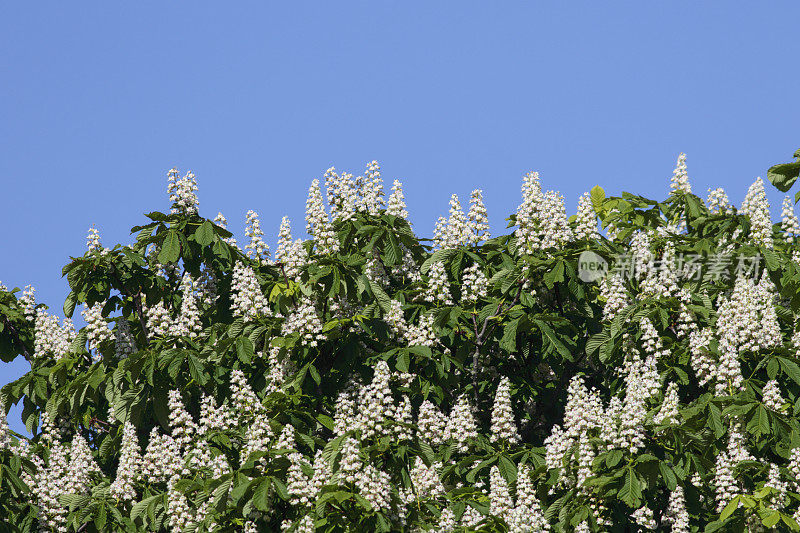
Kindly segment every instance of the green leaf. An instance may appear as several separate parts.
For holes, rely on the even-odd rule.
[[[395,366],[397,371],[402,372],[408,372],[410,364],[410,355],[407,351],[403,351],[398,354],[397,361]]]
[[[728,503],[721,513],[719,519],[721,521],[725,521],[738,509],[740,501],[740,496],[736,496]]]
[[[768,178],[772,184],[782,192],[787,192],[794,184],[800,174],[800,162],[793,162],[791,163],[787,163],[775,165],[768,169]]]
[[[789,527],[791,531],[800,531],[800,525],[791,515],[782,514],[781,517],[782,521]]]
[[[676,490],[677,483],[677,479],[675,474],[672,469],[665,462],[659,462],[659,469],[665,482],[665,484],[670,491]]]
[[[245,337],[240,337],[236,339],[236,349],[238,358],[244,363],[249,364],[252,360],[254,356],[254,347],[253,343],[249,338]]]
[[[776,525],[780,521],[781,517],[781,512],[774,510],[769,514],[762,520],[762,524],[767,527],[770,528]]]
[[[632,467],[627,467],[622,488],[618,492],[620,499],[630,507],[634,509],[638,508],[642,502],[640,500],[642,495],[640,483]]]
[[[513,354],[516,350],[517,329],[521,319],[518,318],[510,322],[504,327],[502,339],[500,341],[499,345],[500,349]]]
[[[162,247],[158,255],[158,261],[162,264],[175,263],[180,256],[180,241],[176,231],[174,230],[169,230],[162,244]]]
[[[709,410],[708,424],[714,432],[716,438],[720,437],[725,433],[725,429],[722,423],[721,416],[721,412],[719,408],[716,404],[710,403],[708,404]]]
[[[63,308],[64,313],[67,318],[71,318],[74,312],[78,297],[77,293],[73,289],[68,295],[64,303]]]
[[[509,484],[515,483],[517,478],[517,469],[513,462],[509,458],[504,455],[500,455],[498,464],[499,470],[501,474]]]
[[[543,334],[544,336],[558,353],[568,360],[572,360],[573,357],[571,352],[559,338],[550,326],[543,321],[536,318],[535,322]]]
[[[334,427],[334,421],[328,416],[323,414],[319,414],[317,417],[318,422],[325,427],[330,430],[333,431]]]
[[[206,220],[199,226],[195,232],[195,241],[202,246],[210,245],[213,242],[215,234],[213,225],[210,221]]]
[[[592,188],[590,192],[590,196],[594,210],[598,214],[602,213],[604,203],[606,196],[605,192],[601,186],[597,185]]]
[[[777,358],[784,373],[796,383],[800,385],[800,366],[792,360],[782,357]]]
[[[254,491],[252,500],[255,507],[261,511],[271,511],[271,502],[269,493],[269,489],[271,485],[269,478],[262,480],[258,485]]]

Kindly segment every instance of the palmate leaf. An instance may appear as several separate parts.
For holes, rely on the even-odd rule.
[[[162,244],[162,246],[158,256],[158,261],[163,264],[168,264],[176,262],[180,256],[181,247],[180,244],[180,240],[176,231],[171,229],[167,233]]]
[[[800,174],[800,162],[793,162],[791,163],[787,163],[775,165],[768,169],[768,178],[772,184],[782,192],[787,192],[794,184]]]
[[[632,467],[628,466],[625,470],[623,476],[622,485],[618,493],[620,500],[633,509],[637,509],[641,503],[642,492],[640,483]]]

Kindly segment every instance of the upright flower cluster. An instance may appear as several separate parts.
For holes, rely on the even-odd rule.
[[[28,284],[24,289],[18,301],[20,308],[22,309],[25,316],[28,320],[34,320],[36,313],[36,307],[35,288]]]
[[[773,247],[772,226],[769,210],[769,205],[764,187],[763,179],[757,178],[755,182],[751,185],[743,202],[741,208],[742,213],[749,216],[751,225],[750,234],[755,243],[759,244],[771,249]]]
[[[258,215],[254,210],[249,210],[246,215],[247,224],[245,231],[245,236],[249,237],[250,241],[245,247],[247,256],[259,263],[268,262],[269,258],[269,246],[264,242],[263,237],[264,234],[261,228]]]
[[[100,232],[93,226],[89,228],[87,236],[87,248],[89,252],[99,252],[104,253],[108,252],[108,249],[104,248],[101,243]]]
[[[139,464],[141,460],[140,454],[140,450],[135,428],[129,420],[123,425],[123,430],[120,461],[117,470],[115,479],[111,484],[108,491],[113,498],[126,501],[133,501],[136,496],[136,492],[134,483],[139,473]]]
[[[171,212],[188,215],[194,215],[198,213],[199,201],[196,192],[198,189],[195,176],[190,170],[182,179],[175,167],[168,172],[168,185],[167,190],[172,205]]]
[[[356,178],[356,184],[360,197],[360,201],[357,206],[359,211],[365,212],[373,216],[378,215],[385,203],[384,199],[383,182],[381,177],[380,166],[377,161],[373,160],[367,166],[365,174]]]
[[[451,296],[448,277],[443,262],[439,261],[432,264],[428,272],[428,287],[426,293],[426,300],[440,303],[444,305],[453,305],[453,301]]]
[[[488,214],[483,201],[483,191],[480,189],[474,189],[471,194],[469,211],[467,217],[468,242],[473,245],[477,245],[479,242],[490,239]]]
[[[685,194],[691,193],[691,188],[687,174],[686,157],[685,153],[681,153],[678,158],[671,180],[670,188],[672,192],[681,192]]]
[[[709,210],[713,214],[725,214],[732,211],[732,207],[729,201],[727,194],[723,188],[717,188],[715,189],[708,189],[708,196],[706,200],[706,204]]]
[[[386,210],[387,214],[399,217],[407,220],[409,214],[407,208],[403,191],[402,184],[399,180],[394,180],[392,188],[391,187],[392,192],[389,198]]]
[[[297,281],[302,267],[307,263],[308,257],[302,239],[292,240],[291,228],[289,218],[283,216],[279,230],[278,243],[275,255],[275,261],[283,270],[288,278]]]
[[[451,412],[444,429],[444,441],[454,440],[457,450],[462,453],[466,453],[469,449],[469,441],[477,436],[477,425],[474,417],[472,413],[472,408],[466,395],[461,395]]]
[[[780,411],[786,402],[782,397],[780,389],[777,381],[773,379],[766,383],[763,389],[762,398],[762,402],[766,408],[775,411]]]
[[[182,297],[180,312],[173,326],[172,334],[176,336],[182,336],[194,338],[202,331],[202,327],[197,299],[195,295],[196,283],[187,271],[181,280],[180,289]]]
[[[445,439],[444,434],[447,423],[447,417],[435,406],[428,400],[424,400],[420,407],[417,420],[418,436],[421,440],[427,441],[434,445],[438,445],[443,443]]]
[[[715,372],[716,388],[718,394],[724,394],[740,389],[743,379],[738,355],[745,351],[753,351],[778,346],[783,342],[774,305],[775,298],[774,286],[765,274],[757,285],[752,279],[741,276],[737,278],[730,298],[720,297],[718,308],[717,331],[720,356]]]
[[[268,300],[262,291],[254,270],[250,267],[241,262],[237,262],[234,267],[231,286],[232,296],[232,309],[234,316],[241,317],[247,320],[251,320],[260,315],[267,315],[271,314]]]
[[[504,441],[512,445],[518,443],[520,439],[517,429],[511,404],[510,384],[508,378],[503,377],[498,386],[496,393],[492,413],[490,442]]]
[[[71,320],[66,318],[62,322],[60,327],[58,323],[58,317],[50,315],[42,308],[38,308],[36,312],[34,335],[34,357],[38,358],[50,356],[60,359],[69,351],[70,345],[75,338],[76,334]]]
[[[334,232],[325,209],[319,184],[319,180],[314,179],[309,189],[308,198],[306,205],[306,231],[313,236],[318,254],[327,254],[336,253],[339,248],[339,242]]]
[[[168,336],[172,330],[172,319],[170,314],[162,302],[157,302],[154,306],[145,308],[145,312],[147,317],[147,330],[151,335],[160,336]]]
[[[0,399],[0,452],[6,449],[10,449],[11,445],[11,437],[9,427],[7,421],[7,413],[4,404]]]
[[[800,222],[794,211],[794,206],[789,197],[788,196],[783,199],[781,215],[781,228],[784,233],[784,236],[788,243],[793,243],[800,235]]]
[[[351,174],[343,173],[341,176],[337,174],[333,166],[326,171],[324,176],[327,195],[327,200],[330,207],[332,221],[340,220],[348,220],[353,217],[356,211],[356,206],[358,202],[357,192],[353,183]]]
[[[669,385],[660,410],[654,418],[654,422],[658,424],[677,424],[679,416],[678,409],[679,401],[677,389],[677,384],[672,381]]]
[[[690,529],[689,516],[686,506],[684,492],[682,487],[679,484],[670,494],[666,516],[664,520],[670,524],[672,533],[689,533]]]
[[[471,304],[476,302],[483,298],[486,298],[488,293],[488,281],[479,264],[475,263],[465,270],[462,277],[461,296],[462,303]]]
[[[462,208],[457,195],[452,194],[449,204],[449,217],[446,221],[442,216],[438,219],[434,234],[434,240],[435,244],[438,248],[445,249],[456,248],[463,245],[472,240],[467,223],[467,218]]]
[[[322,325],[313,303],[309,300],[302,300],[285,321],[283,325],[282,333],[285,335],[296,333],[300,334],[301,343],[305,346],[309,346],[314,347],[323,338],[322,331]]]
[[[70,445],[63,443],[46,416],[43,422],[43,440],[49,443],[50,449],[46,462],[36,456],[32,457],[37,467],[33,475],[23,474],[23,480],[31,489],[35,502],[38,507],[40,526],[51,531],[67,532],[67,509],[61,506],[58,498],[67,494],[81,495],[87,493],[93,480],[100,472],[86,441],[81,435],[75,435]]]
[[[576,221],[575,238],[579,240],[592,240],[598,238],[597,225],[597,217],[591,199],[590,195],[587,191],[578,199],[578,207]]]
[[[528,252],[558,247],[572,240],[574,235],[568,226],[563,196],[554,191],[542,192],[540,181],[537,172],[529,172],[523,179],[522,191],[523,195],[523,201],[518,208],[516,218],[517,229],[515,233],[521,250]]]
[[[418,324],[409,324],[406,336],[409,346],[426,346],[430,347],[436,344],[437,340],[436,334],[433,328],[434,318],[431,313],[420,315]]]
[[[108,340],[112,337],[112,332],[108,329],[106,320],[102,315],[102,310],[105,303],[99,302],[90,307],[84,304],[84,308],[81,313],[87,325],[87,343],[90,350],[96,350],[103,341]]]

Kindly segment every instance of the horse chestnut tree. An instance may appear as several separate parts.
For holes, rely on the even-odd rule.
[[[247,212],[243,247],[234,238],[222,213],[211,219],[201,216],[194,174],[167,173],[171,212],[149,212],[145,223],[133,228],[134,244],[103,247],[98,230],[90,229],[86,251],[63,268],[71,290],[63,306],[64,319],[36,299],[34,289],[0,288],[0,359],[26,358],[32,370],[1,389],[2,410],[22,401],[22,418],[33,437],[16,434],[0,419],[0,531],[354,531],[519,532],[800,530],[800,425],[800,327],[800,224],[787,197],[780,222],[773,225],[762,180],[757,179],[739,209],[717,188],[704,200],[693,194],[681,154],[665,201],[655,201],[631,194],[608,198],[599,186],[579,198],[577,215],[567,216],[561,194],[544,190],[536,173],[524,175],[520,208],[508,218],[509,233],[492,237],[480,189],[473,192],[466,211],[454,194],[431,239],[419,239],[410,225],[401,183],[395,181],[387,199],[377,161],[357,177],[331,169],[311,184],[306,205],[306,240],[294,239],[285,217],[272,254],[255,211]],[[798,162],[774,167],[769,177],[782,191],[791,187]],[[70,318],[78,310],[86,325],[77,331]]]

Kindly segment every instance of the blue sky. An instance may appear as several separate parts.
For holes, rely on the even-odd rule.
[[[464,205],[472,188],[482,187],[495,234],[520,201],[521,175],[538,169],[545,187],[562,191],[572,212],[581,193],[599,183],[612,195],[624,190],[664,198],[678,152],[685,151],[694,191],[704,196],[708,187],[724,186],[738,205],[754,178],[798,149],[798,40],[796,28],[800,7],[796,2],[423,2],[191,2],[138,2],[132,3],[82,2],[4,3],[0,8],[0,182],[2,186],[0,280],[10,286],[35,285],[39,299],[59,310],[69,289],[59,273],[69,256],[83,254],[87,228],[96,223],[106,245],[128,241],[128,229],[143,220],[142,212],[168,209],[165,172],[173,166],[197,173],[202,214],[211,217],[222,210],[236,233],[243,233],[245,211],[255,208],[273,243],[283,214],[293,219],[295,234],[302,234],[305,197],[310,181],[332,166],[358,174],[372,158],[382,163],[384,181],[403,180],[412,221],[420,232],[430,235],[436,217],[446,213],[450,194],[459,193]],[[20,376],[26,365],[21,360],[0,366],[0,385]],[[21,429],[16,408],[9,417],[12,428]],[[774,189],[770,196],[776,215],[781,197]]]

